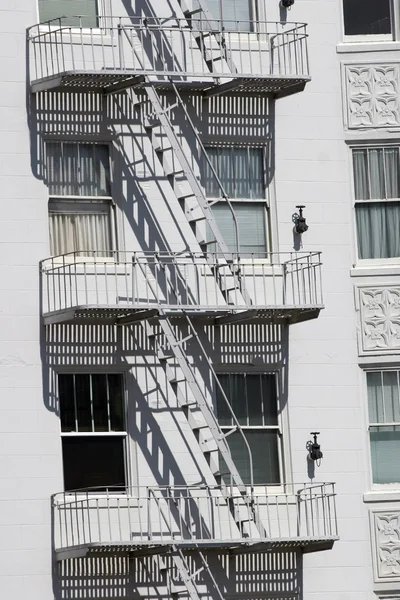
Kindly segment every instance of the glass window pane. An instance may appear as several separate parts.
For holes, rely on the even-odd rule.
[[[94,431],[109,431],[108,420],[107,397],[107,376],[104,374],[92,374],[92,387],[93,409]]]
[[[389,202],[369,203],[357,204],[355,208],[356,212],[357,235],[358,241],[358,253],[360,259],[368,259],[391,258],[400,256],[400,204],[395,202]]]
[[[379,423],[384,422],[383,413],[383,404],[382,385],[382,381],[381,372],[369,372],[367,375],[368,406],[369,408],[369,423]]]
[[[123,376],[120,374],[108,374],[108,388],[110,408],[110,426],[112,431],[121,431],[125,430],[124,419],[124,405],[123,398],[124,400],[123,389]]]
[[[398,459],[400,452],[400,427],[372,427],[370,433],[371,456],[373,477],[373,482],[378,484],[393,483],[400,483],[400,462]]]
[[[64,476],[64,486],[66,491],[85,488],[114,489],[125,486],[124,447],[124,437],[100,437],[78,436],[76,437],[64,437],[62,441]]]
[[[362,150],[353,150],[353,170],[354,174],[355,196],[355,200],[365,200],[370,198],[368,178],[368,152],[366,148]]]
[[[252,454],[254,484],[280,484],[279,464],[278,437],[277,432],[272,430],[263,430],[244,430],[245,436],[249,444]],[[242,437],[239,432],[235,432],[227,438],[228,443],[231,450],[232,458],[245,484],[249,485],[251,482],[249,462],[249,455]],[[227,467],[221,459],[221,472],[227,473]],[[229,478],[225,475],[224,480],[228,483]]]
[[[224,397],[220,390],[219,386],[216,386],[216,409],[218,421],[221,426],[228,426],[232,425],[232,418],[231,413]],[[230,374],[218,374],[218,379],[224,392],[228,399],[230,398]]]
[[[67,18],[62,20],[62,25],[67,25],[87,27],[98,27],[98,15],[97,0],[39,0],[39,17],[41,22],[64,16]],[[77,18],[81,15],[81,19]]]
[[[261,378],[263,403],[264,425],[270,426],[273,425],[278,425],[278,403],[276,385],[276,376],[273,374],[263,374]]]
[[[385,168],[386,178],[386,198],[400,198],[400,180],[399,157],[399,148],[386,148],[384,151]]]
[[[86,374],[79,374],[74,376],[75,378],[75,390],[77,414],[78,430],[80,432],[85,432],[92,431],[91,401],[90,375]]]
[[[391,34],[390,4],[390,0],[343,0],[345,35],[368,35]]]
[[[383,373],[382,379],[383,381],[384,415],[386,424],[387,423],[400,421],[399,402],[399,394],[397,372],[395,371],[388,371]]]
[[[61,426],[62,431],[76,431],[75,413],[74,394],[74,379],[72,374],[59,374],[58,377],[59,401]]]
[[[369,168],[369,178],[371,199],[386,199],[385,180],[385,176],[383,152],[383,148],[373,148],[368,150]]]

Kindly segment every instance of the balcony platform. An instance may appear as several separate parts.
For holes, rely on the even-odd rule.
[[[168,91],[174,83],[181,91],[209,96],[237,93],[250,94],[271,94],[278,97],[300,92],[310,79],[308,62],[306,25],[301,23],[262,22],[195,19],[183,19],[172,16],[165,18],[120,17],[102,17],[97,28],[84,27],[84,23],[75,26],[67,25],[62,17],[46,23],[35,25],[28,30],[30,58],[30,83],[32,92],[57,91],[116,93],[131,87],[153,86],[162,91]]]
[[[230,264],[217,255],[196,253],[109,252],[106,257],[100,253],[79,252],[47,259],[42,262],[42,314],[45,325],[64,323],[126,325],[146,319],[156,318],[163,314],[175,319],[189,317],[215,325],[254,323],[296,323],[316,318],[323,307],[320,271],[321,266],[320,253],[276,253],[242,259],[234,254]]]
[[[183,80],[174,74],[170,74],[170,80],[166,79],[164,73],[160,73],[158,79],[154,76],[149,80],[133,71],[126,71],[109,73],[102,71],[68,71],[61,73],[31,81],[31,92],[36,93],[45,91],[60,92],[98,92],[106,95],[123,91],[129,88],[140,89],[146,87],[153,87],[162,92],[171,91],[174,84],[182,92],[199,94],[208,97],[241,93],[242,94],[272,94],[276,97],[284,97],[302,91],[310,78],[294,76],[278,77],[274,75],[261,77],[255,76],[229,78],[226,82],[221,83],[221,77],[216,75],[203,80]],[[222,79],[227,80],[226,76]]]
[[[224,542],[217,540],[181,541],[177,540],[176,543],[167,542],[163,544],[155,544],[150,542],[146,544],[126,543],[98,543],[73,546],[55,551],[56,561],[61,561],[75,558],[117,556],[128,556],[132,558],[143,557],[158,554],[167,554],[178,548],[188,553],[198,550],[225,552],[234,555],[253,553],[261,553],[280,550],[293,551],[300,549],[304,553],[309,553],[333,549],[334,542],[338,540],[338,536],[316,538],[312,537],[295,539],[283,538],[264,540],[258,543],[241,540],[232,540]]]
[[[195,486],[137,487],[120,492],[93,489],[55,494],[52,499],[54,526],[54,548],[57,561],[88,556],[110,556],[121,555],[135,557],[172,553],[176,548],[189,553],[199,550],[225,552],[233,555],[283,550],[307,553],[330,549],[338,538],[334,484],[330,483],[312,484],[280,484],[280,492],[270,493],[267,486],[256,486],[254,494],[240,494],[235,488],[215,486]]]
[[[262,308],[256,307],[252,309],[240,311],[226,308],[217,307],[213,308],[206,307],[195,309],[191,307],[168,308],[162,312],[170,318],[177,319],[188,316],[193,319],[206,322],[213,325],[242,324],[268,323],[293,324],[317,318],[324,307],[320,306],[307,308],[301,307],[279,307],[275,306]],[[80,324],[127,325],[149,319],[159,317],[160,311],[140,307],[124,308],[116,306],[79,306],[43,314],[44,325],[65,324]]]

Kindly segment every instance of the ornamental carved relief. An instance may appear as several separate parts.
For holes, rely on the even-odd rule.
[[[360,334],[360,353],[380,353],[385,352],[396,353],[400,352],[400,286],[391,286],[393,287],[365,288],[359,288]]]
[[[383,581],[400,580],[400,512],[395,511],[391,512],[379,512],[372,512],[373,544],[373,549],[375,569],[375,577],[377,581]]]
[[[398,64],[385,64],[387,65],[360,66],[346,65],[345,70],[347,101],[347,124],[350,129],[357,128],[380,128],[391,127],[400,125],[400,100],[399,96],[400,84],[400,68]]]

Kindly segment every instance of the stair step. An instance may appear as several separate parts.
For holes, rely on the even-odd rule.
[[[158,120],[154,120],[156,121],[146,121],[144,124],[144,128],[147,130],[151,130],[161,125],[161,122]]]
[[[198,7],[198,8],[190,10],[189,10],[184,11],[185,18],[186,17],[190,17],[195,14],[197,14],[203,12],[202,8]]]

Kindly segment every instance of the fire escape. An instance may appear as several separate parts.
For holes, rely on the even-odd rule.
[[[182,5],[182,17],[103,17],[96,29],[65,25],[62,18],[29,29],[31,93],[62,92],[94,93],[106,96],[126,93],[152,145],[153,150],[198,241],[198,252],[130,252],[90,253],[91,261],[80,253],[45,259],[41,264],[43,321],[46,326],[58,323],[127,325],[141,326],[192,429],[214,477],[215,485],[180,488],[134,488],[122,498],[109,493],[94,497],[90,492],[60,493],[53,497],[55,549],[58,560],[111,551],[135,555],[170,557],[190,598],[198,600],[199,594],[187,552],[196,552],[202,569],[213,577],[204,552],[214,549],[236,553],[261,552],[274,548],[300,548],[304,553],[331,548],[337,537],[334,486],[329,483],[299,486],[284,484],[278,494],[245,485],[232,457],[227,439],[230,432],[223,431],[184,348],[189,340],[196,345],[232,417],[233,431],[240,431],[251,458],[251,451],[196,328],[199,322],[217,327],[232,323],[275,323],[290,324],[316,318],[323,307],[319,253],[271,253],[267,258],[242,260],[239,253],[230,251],[215,221],[212,207],[215,202],[207,198],[170,115],[180,114],[215,180],[220,200],[227,203],[235,219],[230,199],[212,163],[187,106],[187,97],[201,97],[205,102],[214,97],[228,94],[265,95],[277,98],[300,92],[309,80],[306,25],[259,22],[243,26],[214,19],[203,3],[191,12]],[[222,480],[217,457],[222,457],[230,476],[230,484]],[[174,593],[166,562],[162,563],[168,588]],[[180,338],[175,324],[184,325],[187,334]],[[205,224],[212,238],[205,239]]]

